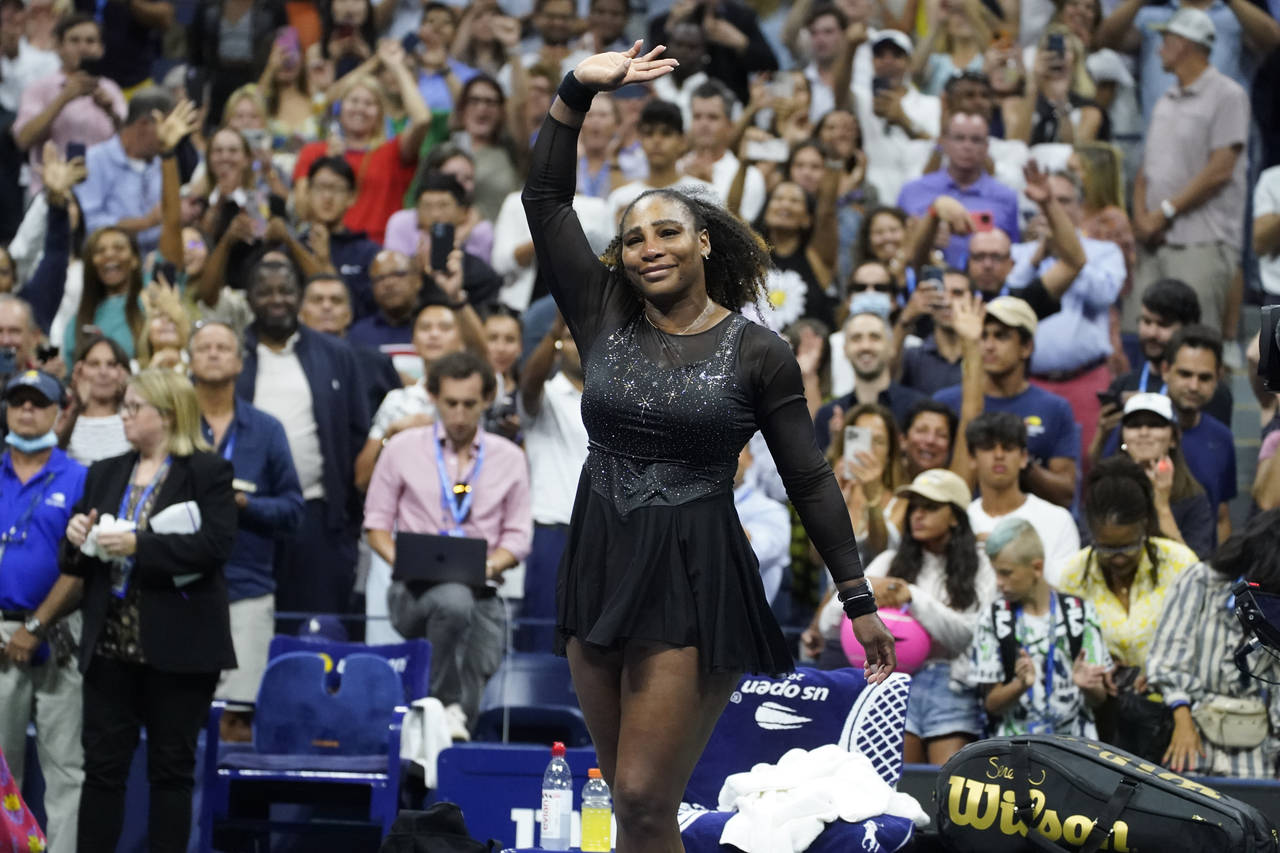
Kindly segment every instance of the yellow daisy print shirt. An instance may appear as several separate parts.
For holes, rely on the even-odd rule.
[[[1199,561],[1195,553],[1184,545],[1165,538],[1153,537],[1149,541],[1154,545],[1159,558],[1158,584],[1153,584],[1150,557],[1144,547],[1139,568],[1129,594],[1129,608],[1127,612],[1116,596],[1108,587],[1090,548],[1085,548],[1070,557],[1062,567],[1059,583],[1059,590],[1091,602],[1098,613],[1101,630],[1111,656],[1117,665],[1144,666],[1167,595],[1182,572]]]

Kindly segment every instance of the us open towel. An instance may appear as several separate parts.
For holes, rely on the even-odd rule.
[[[776,764],[757,764],[749,771],[728,776],[719,794],[719,809],[737,812],[725,825],[719,842],[750,853],[777,853],[806,850],[829,823],[838,819],[853,823],[884,814],[907,818],[919,827],[929,824],[929,818],[914,797],[894,790],[882,779],[864,755],[830,744],[811,750],[793,749],[784,754]]]

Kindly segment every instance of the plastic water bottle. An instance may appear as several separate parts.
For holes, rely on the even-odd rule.
[[[540,817],[540,847],[550,850],[567,850],[570,846],[572,807],[572,775],[570,767],[565,759],[566,749],[562,742],[554,742],[552,746],[552,757],[544,773]]]
[[[611,837],[612,812],[610,791],[598,768],[591,768],[588,775],[589,779],[582,791],[581,814],[581,850],[585,853],[610,853],[612,848]]]

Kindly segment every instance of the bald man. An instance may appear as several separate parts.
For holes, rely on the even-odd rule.
[[[369,276],[376,312],[359,320],[351,326],[347,336],[350,344],[377,349],[393,357],[397,350],[412,350],[412,328],[423,280],[406,254],[392,250],[382,250],[376,254],[369,268]]]

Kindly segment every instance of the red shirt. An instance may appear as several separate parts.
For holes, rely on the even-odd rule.
[[[377,243],[382,244],[388,217],[403,208],[403,200],[417,169],[417,158],[407,164],[401,160],[398,137],[388,140],[376,148],[369,151],[348,150],[342,155],[357,176],[356,200],[344,217],[344,224],[350,230],[364,232]],[[293,174],[294,182],[306,177],[310,166],[327,152],[327,142],[319,141],[306,144],[300,151]]]

